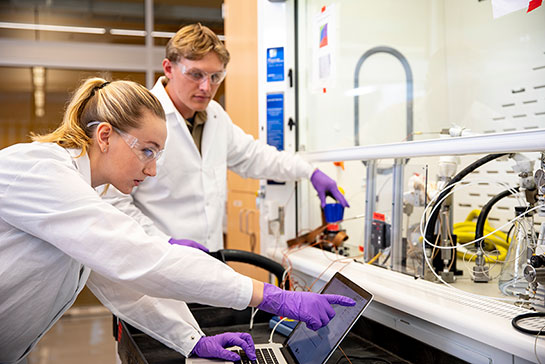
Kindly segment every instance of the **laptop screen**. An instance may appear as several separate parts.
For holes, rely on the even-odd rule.
[[[322,293],[343,295],[351,298],[356,301],[356,305],[351,307],[346,307],[338,305],[332,305],[337,315],[325,326],[316,331],[307,328],[304,323],[299,323],[289,337],[285,345],[299,364],[313,364],[325,362],[337,347],[355,323],[363,311],[372,299],[372,295],[337,272],[324,288]]]

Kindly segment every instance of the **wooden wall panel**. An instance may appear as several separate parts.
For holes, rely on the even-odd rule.
[[[234,123],[256,138],[258,137],[257,60],[257,0],[225,0],[225,6],[225,42],[231,56],[225,85],[225,101],[226,109]],[[227,232],[226,247],[232,249],[250,250],[250,234],[239,230],[245,230],[247,220],[249,220],[250,230],[256,234],[255,251],[259,253],[259,212],[255,207],[256,193],[259,187],[259,181],[250,179],[244,179],[234,173],[228,172]],[[234,264],[236,270],[260,280],[268,280],[268,275],[262,271],[257,271],[246,265]]]

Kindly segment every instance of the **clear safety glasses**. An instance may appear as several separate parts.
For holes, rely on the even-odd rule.
[[[136,137],[117,128],[112,126],[115,132],[119,134],[126,144],[128,145],[138,158],[139,160],[145,164],[149,163],[160,158],[164,150],[165,149],[158,150],[154,147],[148,146],[143,145]],[[101,123],[98,121],[94,121],[87,124],[87,128]]]
[[[113,128],[122,138],[136,155],[140,161],[146,164],[155,160],[158,160],[165,149],[159,150],[153,147],[147,147],[143,145],[139,141],[136,137],[121,130],[117,128],[112,126]]]
[[[225,78],[226,74],[226,70],[224,70],[212,73],[209,73],[196,68],[189,68],[185,65],[181,63],[177,63],[178,66],[181,72],[185,77],[194,82],[200,83],[204,81],[209,78],[211,84],[216,85],[220,84]]]

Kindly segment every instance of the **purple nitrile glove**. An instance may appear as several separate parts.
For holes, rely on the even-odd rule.
[[[344,306],[354,306],[356,302],[350,298],[341,295],[321,294],[312,292],[290,291],[283,290],[271,284],[265,283],[263,294],[263,301],[256,307],[267,312],[305,322],[307,327],[315,331],[328,324],[331,319],[335,316],[335,312],[331,305],[336,304]]]
[[[329,192],[333,198],[337,200],[343,207],[350,207],[343,195],[339,190],[335,181],[322,172],[317,168],[313,173],[310,179],[311,182],[318,194],[320,200],[322,209],[326,203],[326,194]]]
[[[229,332],[211,336],[204,336],[198,341],[193,350],[192,353],[199,357],[206,358],[215,358],[233,361],[240,361],[241,357],[237,354],[231,351],[225,349],[226,347],[237,346],[242,348],[250,360],[256,360],[256,354],[253,340],[250,334],[246,333],[240,333]]]
[[[209,252],[209,249],[204,246],[203,245],[192,240],[186,239],[177,239],[171,238],[169,241],[170,244],[175,245],[179,245],[186,246],[194,248],[199,249],[207,253]]]

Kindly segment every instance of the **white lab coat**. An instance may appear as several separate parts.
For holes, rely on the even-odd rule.
[[[168,134],[164,153],[157,163],[157,176],[146,180],[133,190],[131,195],[125,195],[112,188],[104,198],[124,212],[137,219],[144,227],[148,233],[165,237],[192,239],[206,246],[212,251],[223,248],[222,224],[225,211],[226,191],[226,174],[228,168],[243,177],[288,181],[311,176],[314,168],[301,158],[286,152],[280,152],[275,148],[253,138],[233,123],[228,115],[217,102],[211,101],[206,110],[207,120],[204,125],[201,147],[202,157],[196,146],[183,118],[170,99],[162,83],[162,76],[151,91],[159,98],[166,114]]]
[[[37,142],[10,146],[0,152],[0,363],[15,363],[25,356],[43,335],[71,305],[93,271],[89,280],[93,292],[117,315],[169,346],[187,356],[202,334],[185,304],[177,300],[243,309],[249,304],[252,293],[252,280],[235,272],[226,265],[193,248],[169,245],[163,238],[148,236],[137,222],[101,199],[90,185],[90,167],[87,155],[77,158],[78,150],[67,150],[55,144]]]

